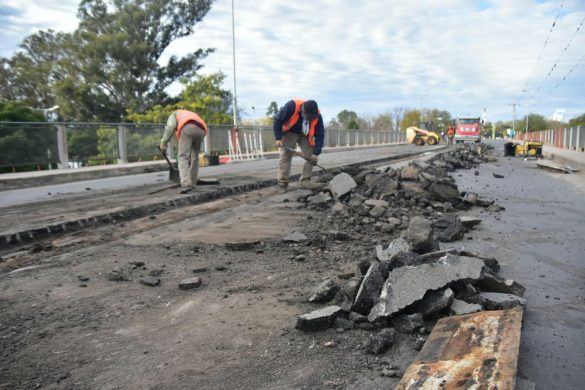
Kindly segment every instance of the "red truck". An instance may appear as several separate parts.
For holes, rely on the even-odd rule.
[[[455,142],[463,142],[467,141],[480,142],[481,138],[481,120],[478,116],[477,118],[460,118],[456,120],[455,133]]]

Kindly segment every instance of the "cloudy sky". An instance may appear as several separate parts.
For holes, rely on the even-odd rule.
[[[564,110],[565,119],[585,113],[585,0],[360,0],[263,1],[235,0],[236,75],[238,104],[250,118],[263,116],[270,101],[276,101],[280,105],[292,98],[311,98],[317,100],[326,120],[345,108],[364,116],[378,115],[395,107],[444,109],[456,116],[481,116],[485,107],[489,120],[510,120],[515,103],[518,118],[528,112],[551,116],[555,110]],[[24,37],[40,29],[71,31],[76,27],[77,0],[0,0],[0,56],[11,56]],[[204,74],[222,70],[227,76],[225,87],[233,91],[233,76],[231,0],[217,0],[193,36],[174,42],[167,50],[168,56],[208,46],[218,50],[205,61]]]

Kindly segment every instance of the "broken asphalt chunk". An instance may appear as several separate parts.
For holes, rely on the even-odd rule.
[[[330,306],[301,315],[297,318],[296,328],[300,330],[309,331],[323,330],[331,327],[337,317],[341,315],[343,311],[341,307],[337,306]]]
[[[380,319],[389,318],[395,315],[400,311],[422,299],[428,291],[438,290],[456,281],[476,281],[482,276],[485,266],[481,259],[469,257],[464,257],[448,254],[432,264],[424,264],[417,267],[402,267],[392,270],[382,288],[378,303],[373,307],[368,316],[369,322],[374,322]]]
[[[433,291],[426,293],[422,300],[414,304],[411,310],[422,314],[425,318],[439,312],[451,306],[454,299],[454,292],[449,287],[443,290]]]
[[[451,314],[456,315],[462,315],[482,311],[482,306],[478,304],[468,303],[462,300],[454,299],[450,307]]]
[[[151,276],[145,276],[147,277],[143,277],[139,280],[141,284],[151,287],[155,287],[159,285],[160,283],[160,278]]]
[[[308,203],[314,205],[318,205],[325,204],[332,200],[332,197],[328,194],[330,193],[321,192],[313,196],[308,197],[307,200]]]
[[[518,296],[511,294],[499,293],[485,292],[480,293],[478,298],[481,305],[487,310],[493,310],[510,309],[517,306],[526,306],[526,300]]]
[[[442,242],[451,242],[459,240],[463,238],[466,231],[465,227],[460,222],[456,221],[450,225],[444,230],[437,235],[437,239]]]
[[[412,218],[406,231],[405,236],[406,241],[408,241],[413,251],[422,254],[439,249],[438,242],[433,237],[433,229],[431,221],[421,216],[417,216]]]
[[[328,278],[322,282],[318,285],[313,293],[308,300],[310,302],[327,302],[331,300],[339,290],[340,288],[336,281],[330,278]]]
[[[202,284],[202,279],[199,277],[192,277],[194,278],[190,278],[182,280],[179,284],[179,289],[182,290],[188,290],[200,287]]]
[[[476,217],[468,216],[460,216],[459,219],[462,225],[467,228],[469,229],[481,223],[481,219]]]
[[[453,203],[458,203],[459,199],[459,193],[458,189],[456,185],[452,183],[432,183],[428,190],[434,195],[437,200],[445,201],[449,201]]]
[[[292,233],[291,233],[285,237],[283,239],[284,242],[288,242],[297,243],[307,240],[307,236],[302,233],[296,231]]]
[[[410,251],[410,245],[404,238],[400,237],[391,242],[386,249],[383,249],[382,245],[376,245],[376,255],[379,261],[388,261],[395,255],[401,252],[405,252]]]
[[[357,187],[357,183],[354,180],[348,173],[342,172],[334,177],[329,183],[329,188],[334,197],[338,199],[344,195],[349,193],[353,188]]]
[[[525,291],[524,287],[515,281],[511,279],[505,279],[495,274],[489,272],[485,272],[481,279],[475,283],[475,286],[480,288],[483,292],[494,292],[512,294],[519,296],[523,296]]]
[[[387,274],[385,267],[378,262],[374,262],[370,266],[361,284],[352,307],[352,310],[366,316],[377,302],[380,296],[380,292]]]

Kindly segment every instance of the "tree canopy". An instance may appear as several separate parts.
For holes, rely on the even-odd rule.
[[[570,126],[585,126],[585,113],[581,115],[570,120],[569,123]]]
[[[232,120],[232,116],[230,112],[232,97],[231,92],[222,88],[223,82],[226,76],[222,73],[216,73],[206,76],[198,76],[192,81],[188,82],[184,81],[184,89],[176,103],[164,105],[156,105],[144,113],[139,113],[130,111],[128,118],[134,122],[165,123],[169,115],[176,109],[183,109],[193,111],[202,117],[208,124],[230,124]]]
[[[126,120],[127,110],[142,112],[156,104],[166,103],[170,98],[164,90],[175,81],[192,78],[201,67],[200,61],[214,49],[200,49],[184,53],[181,57],[171,56],[165,65],[160,65],[164,52],[173,41],[191,34],[210,8],[212,0],[82,0],[78,8],[79,27],[71,34],[42,31],[28,37],[21,45],[22,50],[9,59],[0,59],[0,97],[23,101],[36,106],[60,105],[60,114],[68,119],[82,121],[93,120],[114,122]]]

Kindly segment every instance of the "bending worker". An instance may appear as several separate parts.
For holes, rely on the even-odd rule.
[[[178,163],[181,185],[179,193],[184,194],[193,190],[198,178],[199,156],[202,141],[208,132],[207,124],[194,112],[179,109],[173,112],[168,118],[165,128],[164,134],[160,142],[160,149],[164,151],[174,131],[178,140]]]
[[[288,102],[280,110],[274,119],[273,128],[277,146],[281,148],[277,176],[278,185],[281,193],[287,191],[293,155],[291,151],[285,149],[284,146],[294,149],[298,143],[302,152],[310,161],[305,162],[301,175],[301,188],[312,189],[313,185],[310,181],[313,166],[318,160],[317,156],[321,153],[324,140],[325,131],[322,117],[318,108],[317,103],[313,100],[307,100],[295,99]]]

